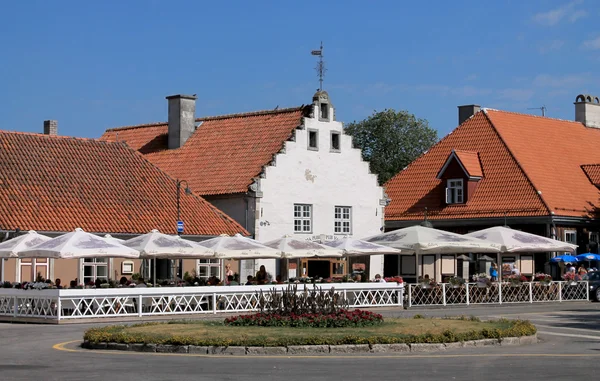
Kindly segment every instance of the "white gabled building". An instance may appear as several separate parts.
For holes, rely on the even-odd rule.
[[[299,239],[318,240],[332,240],[347,236],[363,238],[380,233],[383,225],[386,199],[383,188],[378,185],[376,175],[370,173],[368,163],[363,161],[360,150],[352,147],[352,138],[344,133],[342,123],[335,120],[335,110],[327,93],[322,90],[314,95],[312,104],[300,107],[194,119],[195,97],[185,96],[169,97],[169,122],[120,128],[107,130],[101,139],[125,141],[143,154],[152,162],[175,178],[186,180],[193,192],[202,196],[236,220],[263,243],[289,234]],[[304,275],[328,277],[347,274],[363,266],[372,279],[376,273],[383,273],[383,256],[353,258],[351,263],[338,259],[309,259],[286,262],[277,260],[245,261],[239,271],[243,280],[247,274],[253,274],[263,263],[273,275],[278,274],[285,278]],[[220,274],[218,264],[200,263],[198,270],[201,275]]]

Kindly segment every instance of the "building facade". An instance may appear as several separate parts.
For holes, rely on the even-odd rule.
[[[188,139],[175,147],[169,145],[171,135],[184,136],[179,130],[190,123],[170,122],[178,118],[169,116],[169,123],[126,127],[108,130],[101,139],[125,141],[162,169],[179,179],[186,179],[192,191],[202,196],[241,224],[259,241],[265,242],[289,235],[302,240],[332,240],[347,236],[363,238],[380,233],[383,226],[385,202],[383,188],[378,185],[376,175],[370,173],[368,164],[362,160],[361,151],[352,147],[352,138],[344,133],[342,123],[336,120],[334,107],[328,94],[323,91],[315,94],[310,105],[293,108],[193,119],[195,127]],[[383,271],[383,256],[354,258],[351,263],[338,259],[313,259],[294,261],[273,260],[243,261],[240,268],[241,277],[254,274],[262,264],[273,276],[278,275],[285,279],[297,276],[332,277],[345,275],[355,270],[365,270],[371,277]],[[178,96],[187,100],[192,97]]]
[[[577,253],[598,252],[598,207],[600,203],[600,152],[596,148],[600,142],[600,103],[597,97],[578,95],[575,102],[575,122],[483,108],[475,105],[459,106],[459,126],[387,183],[384,187],[392,201],[386,210],[386,231],[421,223],[426,218],[433,227],[461,233],[466,233],[498,225],[507,225],[512,228],[580,245]],[[387,274],[399,272],[409,279],[428,272],[435,273],[438,280],[454,275],[462,275],[463,261],[454,256],[437,256],[421,257],[418,264],[409,258],[386,256],[385,267]],[[530,276],[539,271],[552,271],[556,277],[559,269],[548,265],[551,253],[517,253],[502,255],[501,262],[517,265],[523,274]]]

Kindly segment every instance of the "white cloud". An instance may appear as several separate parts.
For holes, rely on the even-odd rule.
[[[596,50],[600,49],[600,36],[596,38],[589,40],[583,42],[583,46],[588,49]]]
[[[564,45],[566,43],[562,40],[555,40],[547,42],[541,45],[538,49],[541,54],[545,54],[556,51],[560,50]]]
[[[587,11],[580,9],[576,9],[576,7],[584,2],[581,0],[576,0],[566,4],[561,7],[544,12],[539,13],[534,15],[533,18],[534,21],[539,24],[549,26],[553,26],[558,24],[562,21],[565,20],[572,23],[583,17],[587,16]]]
[[[554,76],[546,74],[541,74],[536,76],[533,81],[533,85],[539,87],[571,88],[580,86],[590,82],[591,78],[589,73],[581,73],[579,74],[572,74],[560,76]]]

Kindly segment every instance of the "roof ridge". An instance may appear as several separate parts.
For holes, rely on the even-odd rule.
[[[89,141],[107,143],[119,143],[117,142],[100,140],[96,138],[91,138],[81,137],[66,135],[53,135],[41,133],[31,132],[18,131],[6,130],[0,130],[0,134],[24,135],[43,138],[54,139],[67,139],[81,141]]]
[[[286,113],[297,111],[301,111],[306,105],[300,105],[302,106],[278,109],[266,110],[259,110],[240,113],[226,114],[214,116],[199,117],[195,119],[196,122],[200,122],[212,120],[216,120],[236,118],[240,117],[257,116]],[[125,130],[141,128],[166,126],[169,123],[165,121],[166,122],[156,122],[134,125],[125,126],[110,128],[105,130],[105,132]]]
[[[502,110],[491,108],[482,108],[481,111],[483,111],[487,116],[487,112],[489,111],[501,113],[512,114],[521,116],[525,116],[535,118],[541,119],[552,120],[563,122],[567,122],[582,125],[582,124],[583,123],[572,120],[568,120],[557,118],[550,117],[546,116],[542,116],[531,114],[517,112],[511,111]]]
[[[494,123],[485,110],[483,113],[485,117],[489,122],[493,130],[496,134],[508,152],[511,157],[515,162],[522,173],[525,177],[527,181],[531,186],[533,188],[534,192],[546,208],[549,214],[551,214],[552,210],[548,204],[527,173],[520,162],[516,157],[496,127]]]

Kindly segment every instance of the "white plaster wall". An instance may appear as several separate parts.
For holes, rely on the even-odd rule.
[[[369,172],[369,164],[362,160],[360,150],[352,148],[352,138],[344,134],[342,123],[334,121],[322,122],[315,118],[304,118],[305,129],[297,129],[295,141],[286,142],[285,153],[277,155],[275,166],[268,166],[264,178],[260,179],[260,190],[264,193],[257,206],[256,217],[256,239],[265,242],[288,234],[300,239],[305,239],[325,234],[330,240],[334,235],[334,206],[352,206],[352,237],[365,238],[381,232],[384,208],[379,204],[383,196],[383,189],[377,184],[377,177]],[[313,218],[312,234],[294,234],[293,218],[293,204],[312,204]],[[370,279],[377,273],[383,273],[383,256],[370,256]],[[308,130],[318,130],[318,151],[308,150]],[[330,151],[331,130],[341,132],[340,141],[340,152]],[[264,260],[255,266],[264,264],[272,274],[276,274],[275,260]],[[329,115],[334,115],[331,109]],[[342,238],[343,234],[335,237]]]

